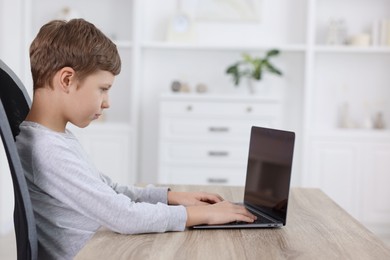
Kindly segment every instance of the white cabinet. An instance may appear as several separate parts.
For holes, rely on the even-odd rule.
[[[282,119],[281,101],[277,99],[253,97],[238,97],[223,95],[205,95],[164,95],[160,97],[159,154],[159,181],[164,183],[185,184],[210,184],[245,185],[246,168],[249,145],[250,130],[252,125],[270,127],[276,127],[280,126]]]
[[[389,187],[390,179],[390,142],[387,137],[387,140],[383,142],[381,141],[369,144],[364,147],[364,159],[362,163],[361,194],[361,207],[359,207],[360,220],[367,224],[371,229],[377,233],[390,234],[390,225],[389,221],[390,217],[390,204],[388,198],[390,198],[390,191]]]
[[[319,187],[342,207],[355,217],[357,216],[358,204],[357,196],[358,194],[359,168],[358,164],[359,160],[358,155],[359,151],[357,143],[351,142],[347,142],[339,139],[333,140],[320,140],[312,142],[310,147],[311,153],[307,160],[310,162],[310,169],[311,173],[306,181],[313,186]]]
[[[378,133],[374,136],[369,132],[349,131],[336,133],[332,136],[319,135],[311,144],[311,153],[307,160],[310,162],[310,170],[312,174],[308,175],[306,181],[312,185],[319,187],[351,214],[372,230],[378,233],[390,233],[390,225],[388,221],[390,218],[390,205],[388,201],[390,194],[388,187],[390,180],[390,137],[385,133]]]

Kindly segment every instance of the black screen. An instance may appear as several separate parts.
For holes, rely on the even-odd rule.
[[[252,127],[248,159],[246,183],[244,199],[245,204],[255,207],[281,221],[286,224],[286,217],[292,165],[295,136],[293,132],[257,127]]]

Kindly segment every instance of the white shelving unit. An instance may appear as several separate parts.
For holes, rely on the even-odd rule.
[[[135,181],[154,182],[158,181],[159,101],[161,94],[170,92],[170,85],[174,79],[188,83],[193,90],[196,84],[203,83],[209,87],[208,95],[215,96],[226,95],[242,95],[246,92],[244,87],[235,88],[225,72],[227,66],[238,60],[243,52],[259,55],[272,48],[278,48],[282,54],[273,60],[285,75],[280,78],[266,75],[263,82],[283,99],[283,128],[297,132],[296,149],[292,184],[296,186],[316,186],[321,188],[352,214],[374,229],[378,224],[383,232],[390,234],[390,205],[385,198],[390,197],[386,185],[390,180],[386,156],[390,157],[390,103],[386,100],[390,95],[389,81],[390,46],[368,46],[326,45],[326,37],[330,18],[344,19],[348,36],[370,32],[372,23],[378,19],[390,18],[390,2],[386,0],[262,0],[260,23],[242,23],[195,20],[197,33],[196,41],[190,42],[167,42],[165,37],[169,20],[178,10],[176,0],[165,0],[162,5],[153,0],[116,0],[80,1],[18,0],[16,5],[24,6],[24,27],[32,38],[38,27],[64,7],[70,5],[81,12],[88,19],[100,26],[107,35],[113,37],[119,48],[123,61],[123,70],[112,93],[112,108],[108,112],[105,124],[124,123],[128,129],[130,153],[129,171],[139,173]],[[339,107],[346,102],[348,103],[351,121],[356,125],[366,125],[370,117],[381,111],[387,128],[383,130],[356,128],[343,129],[338,126],[340,114]],[[182,8],[191,14],[198,3],[208,1],[182,0]],[[381,201],[381,208],[376,208],[377,204],[370,205],[369,200]],[[25,48],[30,43],[27,38]]]
[[[303,154],[304,159],[302,185],[320,187],[339,204],[375,232],[387,236],[390,232],[390,203],[385,199],[390,195],[386,186],[390,179],[388,157],[390,153],[390,131],[386,129],[372,129],[372,118],[376,113],[382,112],[385,123],[390,123],[390,106],[386,101],[390,94],[389,83],[390,77],[386,68],[390,66],[390,46],[365,46],[325,45],[327,23],[331,17],[342,18],[347,26],[348,35],[362,33],[370,33],[372,23],[378,19],[390,18],[390,2],[381,0],[375,1],[338,1],[308,0],[310,13],[308,23],[309,32],[307,49],[304,120],[303,119],[305,138]],[[340,121],[346,122],[352,127],[346,128],[340,127]],[[347,106],[348,117],[343,117],[343,112]]]
[[[140,12],[142,19],[141,32],[139,36],[142,56],[142,62],[139,64],[144,72],[140,78],[142,89],[140,110],[142,114],[141,126],[142,131],[141,168],[141,176],[147,179],[153,179],[153,174],[161,171],[158,166],[149,162],[158,161],[159,155],[155,148],[159,141],[158,131],[159,127],[159,102],[161,93],[169,93],[172,80],[187,82],[193,91],[190,96],[183,95],[183,101],[193,98],[195,85],[199,83],[205,83],[209,88],[209,92],[204,95],[198,95],[199,99],[218,96],[223,99],[224,95],[231,95],[238,96],[246,94],[245,86],[234,87],[231,80],[225,73],[227,66],[240,59],[243,52],[259,55],[272,48],[279,48],[283,54],[275,59],[275,63],[286,73],[286,77],[278,78],[266,75],[265,82],[274,93],[285,98],[284,113],[286,119],[284,126],[301,132],[301,116],[302,110],[304,78],[304,64],[306,50],[305,33],[305,1],[298,0],[294,3],[283,1],[264,2],[264,7],[270,10],[262,12],[262,24],[229,23],[196,21],[197,39],[193,42],[169,42],[164,39],[169,19],[176,13],[176,0],[164,1],[164,6],[155,6],[154,1],[141,1],[140,6]],[[298,186],[300,182],[299,169],[300,163],[297,159],[297,173],[294,181]],[[181,1],[186,12],[191,12],[190,1]],[[277,10],[283,14],[278,18],[272,16],[272,12]],[[297,30],[289,31],[289,25],[294,25]],[[298,140],[298,150],[302,147]],[[288,109],[288,104],[293,104]]]

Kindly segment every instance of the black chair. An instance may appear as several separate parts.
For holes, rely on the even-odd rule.
[[[6,64],[0,60],[0,132],[7,157],[13,183],[15,203],[14,212],[14,223],[17,248],[17,259],[23,260],[30,259],[36,260],[38,257],[38,244],[35,221],[31,201],[22,166],[15,144],[15,138],[19,131],[19,125],[26,117],[31,105],[31,101],[22,83],[18,78]]]

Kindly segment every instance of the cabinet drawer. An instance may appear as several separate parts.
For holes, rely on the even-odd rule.
[[[206,185],[222,185],[243,186],[245,185],[246,171],[246,167],[231,167],[227,168],[223,167],[178,167],[175,166],[171,167],[163,167],[161,173],[159,183],[176,184]]]
[[[162,148],[160,151],[161,161],[165,163],[177,162],[178,163],[183,163],[187,162],[192,163],[219,163],[230,164],[235,163],[242,164],[246,164],[248,152],[248,144],[240,145],[225,144],[217,143],[213,144],[207,143],[204,144],[200,143],[162,143]]]
[[[180,101],[161,101],[161,114],[167,116],[171,115],[190,116],[216,116],[220,117],[245,116],[249,117],[252,116],[280,116],[280,110],[281,106],[279,102],[252,103],[248,102],[239,103],[221,102],[217,103],[213,102],[202,102]]]
[[[185,119],[165,118],[161,124],[161,128],[160,130],[163,138],[173,139],[190,137],[191,138],[212,138],[209,140],[215,140],[215,138],[225,138],[227,141],[231,138],[240,138],[244,140],[249,140],[251,126],[256,125],[256,126],[273,127],[276,123],[272,117],[262,117],[257,119],[247,120],[209,119],[203,119],[199,118],[193,119]]]

